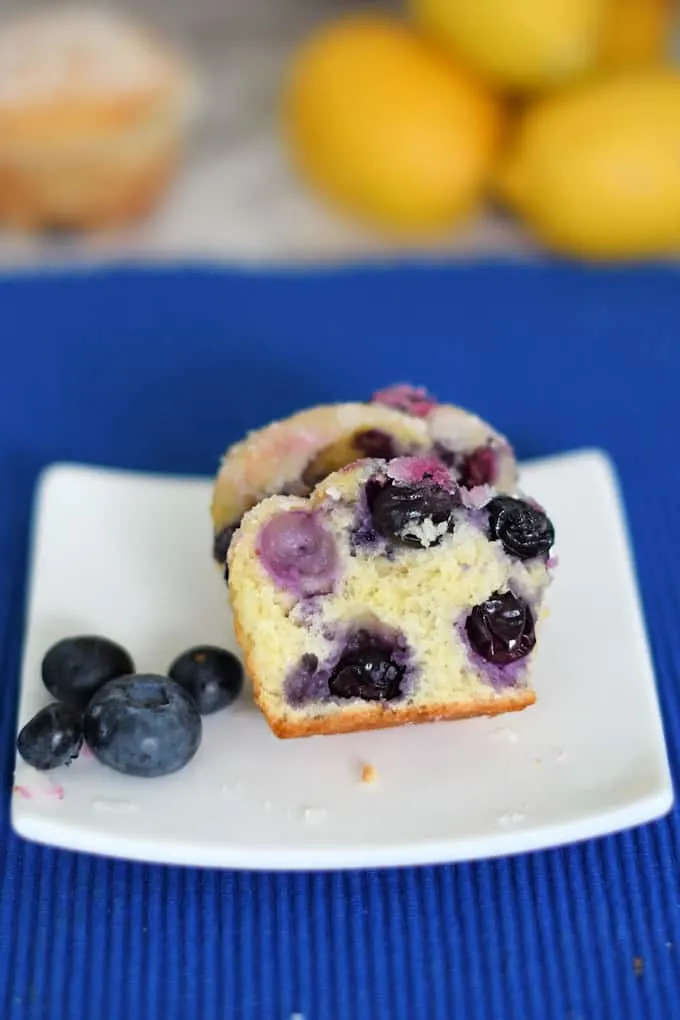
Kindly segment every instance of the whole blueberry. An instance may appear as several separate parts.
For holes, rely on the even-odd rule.
[[[506,552],[522,560],[526,560],[542,555],[547,555],[555,540],[554,527],[545,512],[523,500],[507,496],[496,496],[485,507],[489,514],[489,537],[491,541],[500,540]]]
[[[473,608],[465,623],[468,639],[472,647],[483,659],[498,665],[504,665],[521,659],[528,655],[534,647],[536,642],[533,616],[527,604],[511,592],[500,593],[496,592],[486,600]]]
[[[329,680],[329,692],[335,697],[346,699],[357,698],[368,701],[388,701],[400,696],[404,669],[392,660],[388,650],[375,647],[356,650],[343,655]]]
[[[82,718],[80,712],[66,705],[54,702],[41,710],[22,728],[17,740],[17,748],[20,755],[28,764],[41,771],[51,770],[63,765],[67,765],[78,756],[83,742]]]
[[[45,655],[41,666],[43,683],[53,697],[73,707],[83,709],[94,694],[103,684],[114,678],[134,672],[134,664],[130,655],[123,647],[104,637],[91,635],[66,638],[53,645]]]
[[[384,537],[412,547],[423,548],[439,544],[444,534],[453,528],[452,516],[455,500],[454,494],[430,482],[414,485],[400,485],[389,482],[377,491],[373,490],[368,496],[372,520],[376,531]]]
[[[168,677],[149,674],[137,674],[108,681],[92,698],[84,713],[84,733],[87,744],[100,762],[122,773],[142,777],[157,777],[177,771],[190,761],[200,746],[202,731],[201,718],[193,698],[177,683]]]
[[[206,645],[195,647],[186,651],[175,660],[168,671],[168,675],[185,689],[195,701],[199,711],[203,715],[213,713],[232,704],[241,692],[243,685],[243,668],[237,657],[232,653],[222,648]]]

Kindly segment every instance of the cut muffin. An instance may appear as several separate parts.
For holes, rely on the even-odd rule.
[[[229,586],[236,631],[260,707],[277,736],[293,737],[387,727],[410,722],[493,714],[521,709],[536,700],[527,676],[544,594],[550,578],[548,555],[554,539],[553,525],[537,504],[484,487],[461,488],[443,462],[430,457],[364,460],[330,475],[308,497],[271,496],[245,514],[228,552]]]
[[[459,484],[468,487],[487,483],[509,492],[517,482],[515,457],[507,440],[476,415],[452,405],[439,405],[424,389],[402,384],[377,392],[370,402],[316,406],[254,432],[226,452],[216,480],[212,506],[214,533],[214,558],[223,565],[229,545],[244,512],[271,494],[307,495],[316,483],[334,471],[362,458],[373,457],[385,459],[408,455],[433,454],[447,464]]]
[[[106,226],[135,218],[153,205],[174,169],[180,153],[186,119],[195,99],[195,83],[183,61],[173,51],[125,18],[96,8],[69,8],[28,13],[9,20],[0,28],[0,220],[23,229],[80,229]]]

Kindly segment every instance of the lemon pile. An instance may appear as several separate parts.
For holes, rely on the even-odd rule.
[[[291,158],[308,184],[335,206],[395,237],[428,239],[447,232],[474,213],[488,195],[515,211],[539,240],[557,251],[590,258],[637,257],[680,249],[680,75],[667,58],[674,14],[671,0],[457,0],[410,0],[411,16],[408,23],[377,14],[350,15],[317,31],[297,52],[285,86],[282,123]]]

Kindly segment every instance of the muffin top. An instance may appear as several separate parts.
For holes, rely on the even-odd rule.
[[[78,132],[104,132],[145,117],[151,112],[179,102],[186,93],[187,73],[179,56],[134,23],[104,10],[69,8],[20,16],[0,27],[0,133],[21,139],[45,141],[50,138]]]

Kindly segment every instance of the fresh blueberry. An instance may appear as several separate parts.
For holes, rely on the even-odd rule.
[[[94,696],[87,707],[84,716],[85,739],[96,758],[105,765],[125,774],[151,778],[175,772],[188,763],[196,752],[201,742],[202,722],[195,700],[177,683],[168,677],[146,674],[137,674],[108,681]]]
[[[75,708],[83,709],[96,691],[105,683],[114,678],[134,672],[134,663],[128,652],[118,644],[99,636],[79,636],[61,640],[49,649],[42,662],[42,677],[44,685],[53,697]]]
[[[261,562],[277,585],[302,597],[328,593],[333,590],[338,568],[338,555],[334,536],[325,528],[320,515],[302,510],[282,511],[269,518],[259,535],[258,552]]]
[[[454,494],[434,484],[400,485],[389,482],[378,489],[373,488],[367,493],[373,524],[376,531],[384,537],[412,547],[425,548],[439,544],[444,534],[453,528],[452,513],[455,503]]]
[[[377,458],[389,460],[393,459],[396,455],[396,447],[393,439],[389,434],[377,429],[370,429],[355,434],[354,439],[354,444],[358,451],[366,458]]]
[[[316,655],[309,653],[304,653],[288,674],[285,681],[285,694],[287,702],[295,707],[301,707],[309,702],[323,699],[328,693],[328,673],[324,670],[319,670],[319,661]]]
[[[489,537],[491,541],[500,540],[506,552],[522,560],[527,560],[548,553],[555,540],[554,528],[548,516],[540,509],[523,500],[507,496],[496,496],[485,507],[489,514]]]
[[[358,698],[367,701],[389,701],[399,696],[401,683],[404,675],[404,668],[395,663],[387,650],[377,647],[371,647],[348,652],[343,655],[329,680],[329,690],[332,696],[345,699]]]
[[[467,635],[473,650],[486,660],[497,665],[504,665],[523,658],[531,652],[536,642],[533,616],[527,604],[510,592],[501,593],[496,592],[484,602],[473,608],[465,623]]]
[[[169,677],[181,685],[194,699],[200,713],[204,715],[213,713],[232,704],[241,692],[243,684],[243,670],[240,662],[233,653],[221,648],[206,645],[192,648],[181,655],[174,661],[168,672]]]
[[[80,712],[66,705],[59,703],[52,703],[41,710],[22,728],[17,740],[17,748],[21,756],[28,764],[41,771],[51,770],[63,765],[67,765],[78,756],[83,742],[82,718]]]

